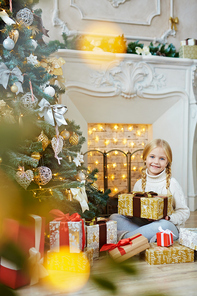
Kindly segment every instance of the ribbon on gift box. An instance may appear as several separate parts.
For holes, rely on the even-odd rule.
[[[39,279],[42,278],[46,277],[48,274],[47,270],[44,268],[43,263],[43,258],[41,258],[41,255],[39,251],[40,247],[40,243],[42,226],[42,219],[40,216],[34,215],[30,215],[35,221],[35,247],[31,248],[30,248],[29,252],[30,256],[28,260],[29,260],[29,264],[31,269],[31,278],[30,285],[34,285],[34,284],[38,283]]]
[[[175,234],[170,230],[169,229],[163,230],[161,226],[158,227],[159,233],[157,233],[157,244],[160,246],[166,246],[168,244],[168,245],[172,245],[173,243],[173,236],[177,237],[175,236],[177,235],[173,235]],[[169,239],[169,244],[168,242],[167,244],[165,240],[166,234]]]
[[[99,250],[102,251],[109,251],[109,252],[116,248],[118,248],[119,251],[121,255],[122,255],[126,254],[125,250],[121,247],[129,244],[132,244],[132,241],[138,237],[143,236],[140,234],[137,235],[131,238],[128,238],[120,240],[117,244],[107,244],[103,245],[101,249]]]
[[[67,214],[65,214],[61,211],[57,209],[54,209],[49,212],[53,217],[54,215],[55,219],[52,221],[69,222],[82,222],[82,250],[84,249],[85,245],[85,230],[84,221],[78,213],[75,213],[71,215]],[[65,233],[65,235],[63,237],[64,241],[63,244],[65,245],[69,245],[69,232],[68,223],[65,223],[64,227],[63,225],[63,230]]]

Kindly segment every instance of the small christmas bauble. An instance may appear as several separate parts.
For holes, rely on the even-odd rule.
[[[55,95],[55,90],[52,86],[48,86],[44,89],[44,93],[52,97]]]
[[[77,175],[77,179],[80,181],[84,181],[86,178],[85,174],[81,171],[79,171]]]
[[[3,47],[8,50],[12,50],[14,48],[15,44],[13,40],[9,37],[7,37],[3,42]]]
[[[23,168],[22,170],[18,171],[15,176],[16,181],[25,189],[29,186],[32,181],[34,177],[33,171],[31,170],[26,170],[25,172]]]
[[[20,101],[21,101],[22,106],[26,109],[32,110],[36,108],[38,101],[38,100],[33,94],[33,98],[32,99],[32,94],[29,92],[27,93],[21,97]]]
[[[13,93],[17,93],[18,89],[17,85],[15,83],[11,86],[11,90]]]
[[[93,183],[92,186],[94,188],[97,190],[98,190],[98,185],[95,183]]]
[[[32,46],[34,50],[37,48],[38,44],[34,39],[30,39],[29,43],[30,41],[30,46]]]
[[[74,131],[73,134],[70,136],[69,141],[71,145],[77,145],[79,140],[79,137]]]
[[[33,14],[30,9],[26,8],[19,10],[16,15],[16,17],[17,21],[22,23],[23,24],[27,27],[31,25],[33,22],[34,18]]]
[[[56,136],[52,138],[51,143],[54,153],[57,155],[62,151],[63,146],[64,142],[63,141],[63,137],[61,136],[56,137]]]
[[[52,170],[51,172],[50,168],[43,166],[36,168],[34,178],[34,182],[39,185],[46,185],[52,178]]]
[[[60,134],[65,140],[68,139],[69,139],[70,135],[69,130],[68,132],[65,128],[65,130],[63,130]]]
[[[31,155],[32,158],[38,160],[39,161],[41,157],[41,154],[38,152],[33,152]]]
[[[42,142],[42,147],[43,151],[46,149],[50,142],[48,138],[44,133],[43,130],[39,136],[38,136],[37,140],[38,142]]]

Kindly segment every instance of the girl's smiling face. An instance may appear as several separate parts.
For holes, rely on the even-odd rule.
[[[146,164],[149,175],[157,175],[161,173],[166,167],[168,163],[167,157],[163,148],[161,147],[156,147],[149,153],[146,159]]]

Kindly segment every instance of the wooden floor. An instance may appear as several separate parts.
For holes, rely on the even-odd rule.
[[[117,295],[131,296],[129,295],[137,296],[154,295],[159,296],[163,295],[170,296],[197,296],[197,260],[193,263],[165,264],[167,265],[148,265],[138,254],[135,258],[135,265],[139,273],[135,276],[130,276],[118,273],[113,270],[109,270],[105,263],[105,259],[96,260],[92,269],[92,274],[97,274],[102,275],[106,278],[112,278],[118,287],[118,291]],[[84,296],[102,296],[113,295],[94,286],[90,280],[80,291],[73,293],[67,294],[57,291],[52,291],[40,285],[24,287],[17,291],[20,296],[53,296],[57,295]],[[186,224],[186,227],[192,227],[197,228],[197,211],[191,213],[190,217]],[[134,264],[132,259],[128,259],[129,264]]]

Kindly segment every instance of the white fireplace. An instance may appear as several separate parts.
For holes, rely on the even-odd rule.
[[[111,123],[152,124],[152,130],[151,138],[162,138],[168,141],[171,146],[173,153],[173,160],[172,171],[173,175],[178,181],[182,187],[189,206],[192,211],[197,209],[197,132],[196,128],[197,118],[197,109],[196,102],[197,88],[196,69],[197,61],[188,59],[160,57],[158,56],[142,56],[127,54],[120,54],[88,52],[88,63],[87,60],[87,52],[71,50],[59,50],[58,55],[64,58],[66,62],[63,69],[66,80],[66,93],[62,97],[62,103],[68,106],[68,110],[67,117],[76,121],[80,126],[84,136],[87,138],[87,124],[98,122]],[[83,151],[87,150],[87,146],[83,146]]]

